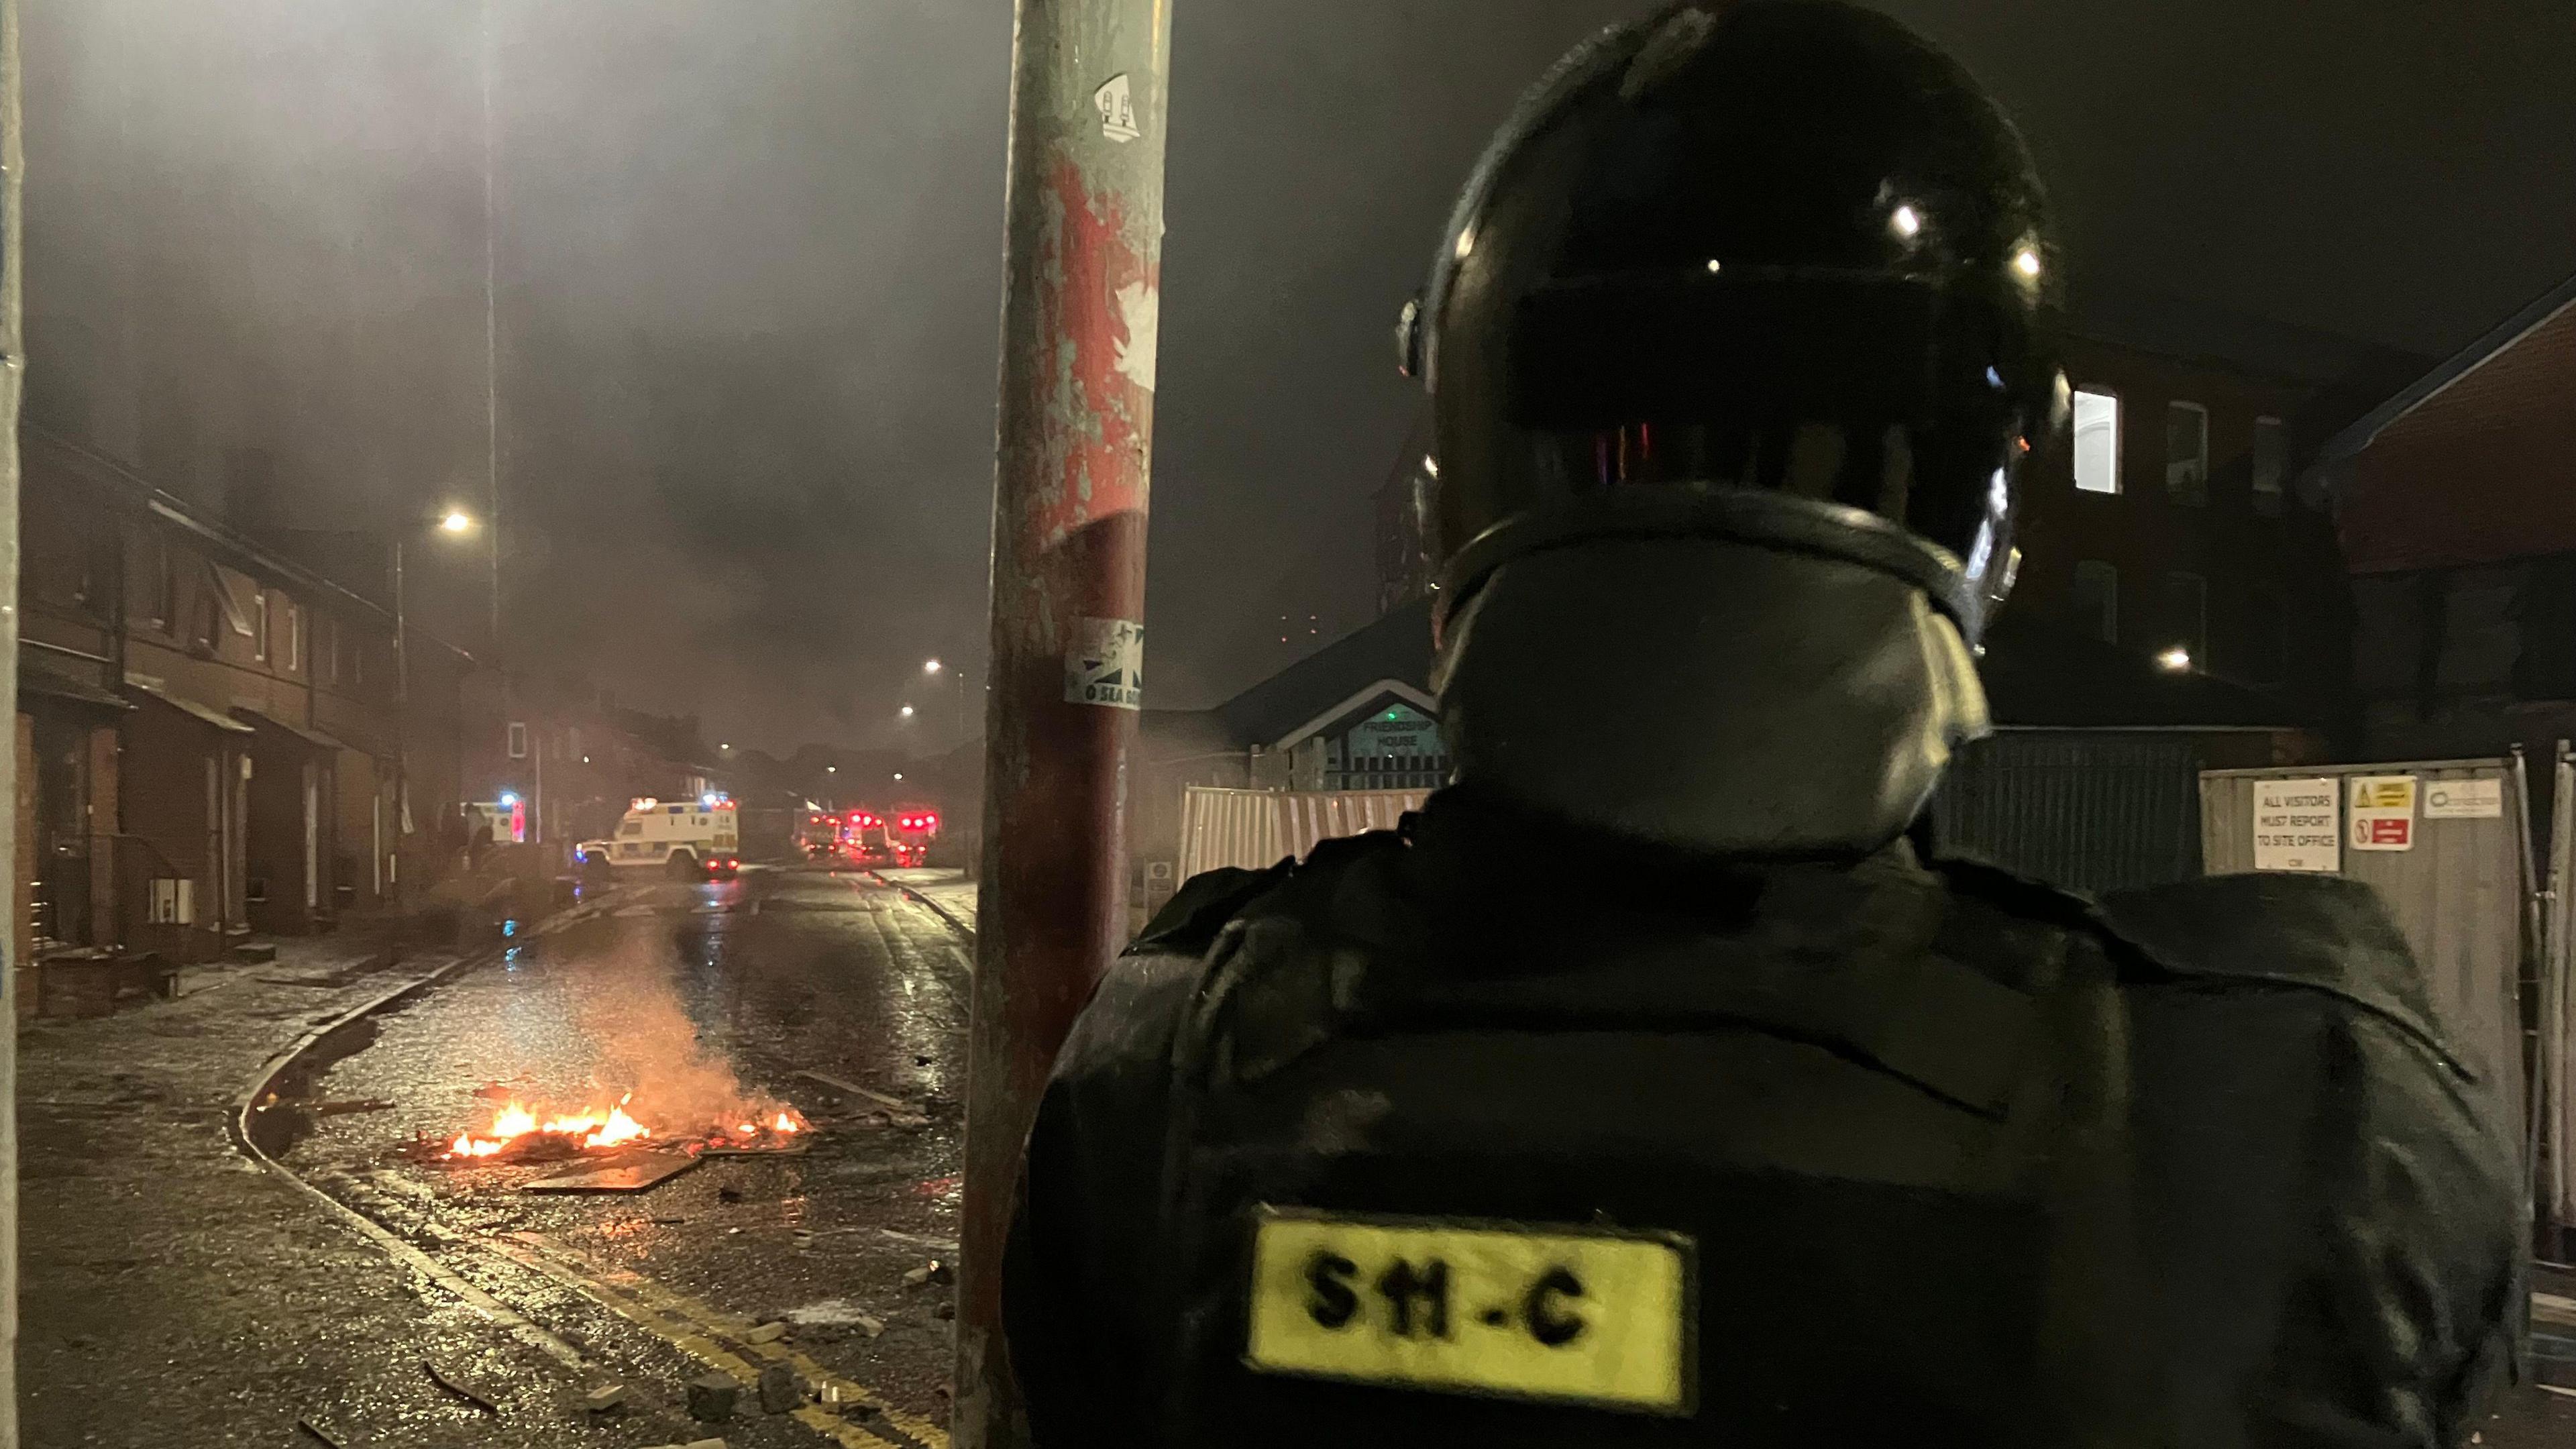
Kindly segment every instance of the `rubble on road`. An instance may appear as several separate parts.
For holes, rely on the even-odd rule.
[[[707,1423],[721,1423],[731,1418],[739,1398],[741,1385],[729,1376],[719,1373],[710,1373],[688,1381],[685,1387],[687,1412],[691,1418]]]
[[[756,1390],[761,1409],[768,1414],[790,1413],[802,1406],[807,1396],[805,1384],[787,1364],[774,1363],[762,1368]]]
[[[420,1362],[428,1377],[441,1388],[487,1413],[497,1417],[501,1412],[496,1402],[486,1395],[469,1386],[457,1376],[441,1368],[436,1362],[425,1359]]]
[[[744,1342],[753,1345],[760,1345],[774,1342],[785,1335],[787,1326],[783,1321],[770,1321],[755,1326],[744,1335]]]
[[[847,1298],[832,1298],[786,1310],[779,1315],[786,1322],[808,1328],[832,1328],[855,1327],[871,1339],[885,1332],[885,1323]]]
[[[905,1286],[915,1288],[930,1284],[947,1285],[953,1282],[953,1270],[944,1260],[934,1259],[924,1265],[906,1272],[902,1280]]]
[[[854,1096],[876,1103],[892,1112],[900,1114],[911,1113],[914,1109],[912,1104],[901,1099],[827,1074],[813,1071],[799,1071],[796,1075],[811,1080],[848,1096]]]
[[[627,1403],[629,1391],[623,1384],[609,1384],[592,1389],[584,1397],[584,1407],[591,1414],[605,1414],[621,1409]]]

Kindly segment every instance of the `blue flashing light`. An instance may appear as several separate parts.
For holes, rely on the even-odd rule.
[[[520,797],[516,792],[504,791],[498,796],[498,803],[505,807],[514,806],[520,803]]]

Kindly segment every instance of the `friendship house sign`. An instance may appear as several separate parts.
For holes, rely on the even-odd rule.
[[[2261,779],[2255,782],[2253,817],[2253,865],[2257,871],[2338,872],[2341,864],[2340,782],[2332,778],[2297,778],[2289,779]]]

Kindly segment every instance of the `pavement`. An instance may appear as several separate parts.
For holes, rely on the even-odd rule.
[[[976,919],[978,885],[961,870],[949,868],[885,868],[874,874],[921,897],[971,934]]]

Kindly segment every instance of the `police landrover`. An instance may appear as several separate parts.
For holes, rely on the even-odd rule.
[[[613,838],[584,841],[577,846],[576,857],[584,867],[626,871],[656,868],[679,879],[729,878],[739,871],[738,805],[721,793],[709,793],[694,801],[666,802],[647,797],[635,799],[621,819]]]

